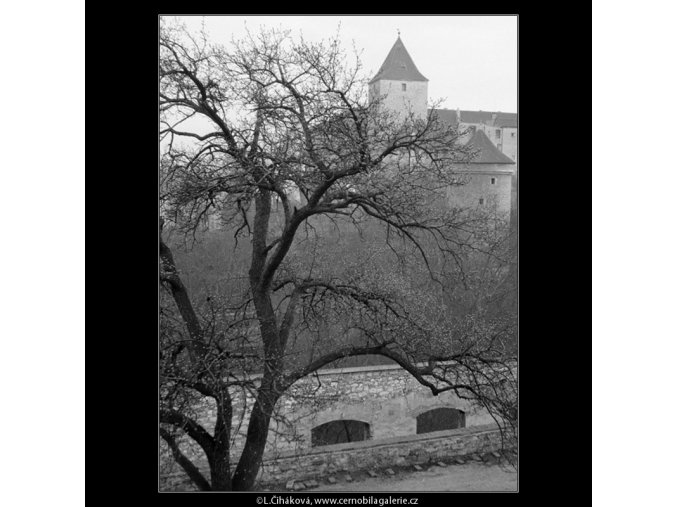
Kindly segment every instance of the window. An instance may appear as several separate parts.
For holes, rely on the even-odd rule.
[[[318,426],[311,430],[311,444],[314,448],[316,446],[329,445],[357,441],[367,440],[370,436],[369,431],[369,424],[361,421],[353,420],[334,420]]]
[[[493,177],[491,179],[491,184],[494,185],[496,184],[496,179],[497,178]]]
[[[474,134],[476,130],[476,126],[470,126],[469,128],[469,132]]]
[[[496,138],[500,138],[501,136],[501,131],[500,129],[496,129]]]
[[[406,91],[406,83],[402,83],[402,91]]]
[[[516,135],[516,134],[515,132],[511,132],[511,136],[513,139]]]
[[[484,203],[484,198],[479,198],[479,205],[483,205]]]
[[[463,411],[451,408],[436,408],[423,413],[416,418],[417,424],[417,434],[460,428],[465,428],[465,414]]]

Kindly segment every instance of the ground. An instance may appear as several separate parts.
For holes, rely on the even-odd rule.
[[[332,485],[322,481],[321,486],[306,491],[336,492],[367,491],[371,492],[382,491],[424,491],[428,492],[441,491],[517,491],[517,474],[515,470],[502,465],[488,465],[474,462],[461,465],[456,465],[444,467],[435,466],[419,472],[413,471],[400,471],[393,477],[386,477],[382,473],[376,478],[364,478],[349,483],[342,480],[338,483]],[[342,479],[340,475],[336,478]]]

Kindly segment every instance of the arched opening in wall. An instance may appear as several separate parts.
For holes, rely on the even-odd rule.
[[[461,410],[450,408],[437,408],[425,412],[417,416],[417,434],[460,428],[465,428],[465,413]]]
[[[369,424],[361,421],[353,420],[335,420],[323,424],[316,427],[311,430],[311,444],[314,448],[316,446],[329,445],[357,441],[367,440],[370,436],[370,429]]]

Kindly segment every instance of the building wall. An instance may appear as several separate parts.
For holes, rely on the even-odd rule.
[[[450,187],[447,192],[448,205],[452,206],[473,208],[486,207],[494,208],[499,214],[509,214],[511,209],[512,187],[512,178],[514,171],[505,167],[511,167],[501,164],[477,164],[470,169],[459,168],[460,179],[464,184]],[[491,178],[495,178],[495,184],[491,183]],[[480,205],[480,198],[484,199],[484,203]]]
[[[502,127],[502,142],[500,146],[501,151],[512,159],[517,163],[517,128],[509,127]],[[495,145],[499,146],[498,144]]]
[[[380,96],[383,97],[383,105],[390,111],[398,112],[402,115],[407,114],[410,106],[417,118],[424,119],[427,114],[428,83],[424,81],[402,81],[380,80],[370,85],[370,97]],[[406,91],[402,91],[402,84],[406,84]]]

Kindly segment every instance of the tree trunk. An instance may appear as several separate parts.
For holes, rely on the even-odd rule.
[[[217,417],[214,432],[214,451],[210,459],[210,468],[212,489],[216,491],[232,491],[232,485],[230,463],[230,429],[232,410],[231,401],[226,387],[216,397],[217,403]]]
[[[214,491],[232,491],[232,484],[230,474],[230,468],[229,463],[230,459],[228,446],[216,446],[213,453],[210,460],[209,460],[211,476],[211,489]]]
[[[267,401],[265,396],[256,401],[252,411],[248,428],[246,443],[242,454],[232,480],[232,486],[234,491],[250,491],[254,484],[260,468],[267,439],[268,430],[272,412],[275,402],[270,400]]]

